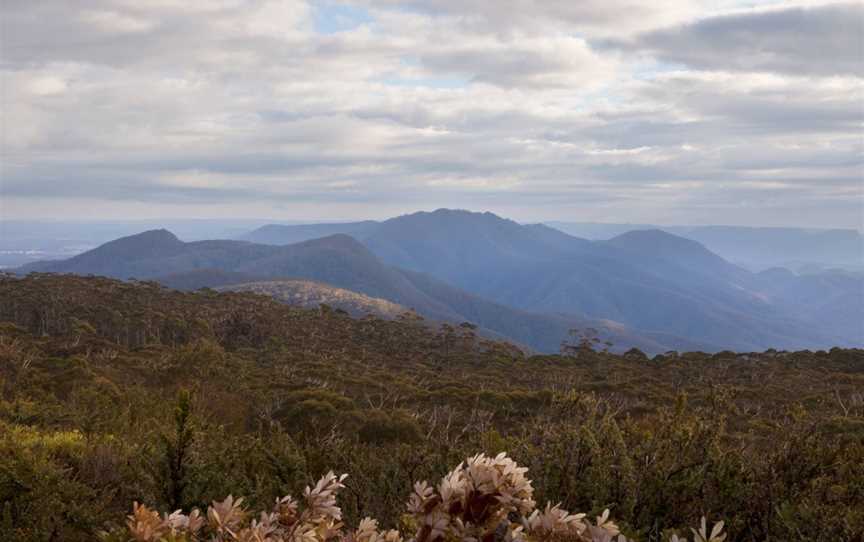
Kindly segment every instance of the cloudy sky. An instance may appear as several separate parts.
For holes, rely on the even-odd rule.
[[[285,219],[382,218],[414,210],[450,207],[489,210],[523,221],[562,219],[580,221],[864,227],[864,8],[860,2],[696,0],[358,0],[354,1],[252,0],[0,0],[0,74],[2,78],[0,215],[7,218],[95,218],[262,217]]]

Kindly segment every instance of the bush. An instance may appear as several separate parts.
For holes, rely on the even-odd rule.
[[[533,483],[525,476],[527,470],[502,453],[494,457],[479,454],[467,459],[445,476],[435,488],[424,482],[415,483],[407,504],[401,532],[395,529],[381,530],[377,520],[365,517],[352,533],[343,531],[342,512],[337,503],[337,496],[347,475],[336,476],[332,471],[322,477],[314,487],[307,487],[299,501],[289,496],[277,498],[273,507],[256,515],[243,508],[243,499],[230,496],[209,506],[205,514],[196,508],[187,515],[178,510],[161,516],[146,506],[134,503],[132,513],[127,520],[127,534],[137,542],[187,542],[208,540],[214,542],[324,542],[328,540],[350,542],[430,542],[452,540],[492,542],[497,541],[628,542],[617,525],[609,520],[609,510],[605,511],[592,522],[583,514],[575,514],[550,503],[539,509],[535,504]],[[721,521],[709,531],[704,517],[700,530],[692,530],[695,542],[722,542],[726,538]],[[105,540],[125,540],[123,531],[105,535]],[[668,539],[674,542],[687,542],[675,534]]]

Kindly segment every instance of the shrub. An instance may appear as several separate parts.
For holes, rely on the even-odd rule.
[[[532,483],[525,475],[527,470],[502,453],[494,457],[479,454],[467,459],[448,474],[434,488],[424,481],[415,483],[403,519],[403,530],[380,530],[378,521],[365,517],[353,532],[345,532],[337,497],[347,475],[336,476],[331,470],[313,487],[307,487],[299,501],[289,496],[277,498],[272,509],[253,515],[243,507],[243,498],[228,497],[211,505],[204,515],[196,508],[187,515],[179,511],[162,515],[136,502],[126,524],[131,539],[138,542],[188,542],[208,540],[214,542],[324,542],[329,540],[347,542],[403,542],[429,542],[456,540],[482,542],[519,541],[625,542],[629,541],[609,518],[608,509],[593,522],[583,514],[574,514],[548,502],[544,508],[536,508]],[[700,529],[693,530],[694,542],[724,542],[723,522],[719,522],[709,531],[704,517]],[[104,536],[105,541],[124,541],[124,533],[116,532]],[[672,535],[670,542],[687,542],[684,538]]]

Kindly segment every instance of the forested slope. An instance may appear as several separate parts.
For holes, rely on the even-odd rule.
[[[530,471],[539,501],[561,502],[566,509],[598,512],[608,507],[626,534],[644,540],[698,523],[701,516],[726,520],[731,540],[856,540],[864,530],[864,396],[864,351],[672,354],[649,359],[635,350],[621,357],[574,346],[566,356],[527,356],[509,345],[477,339],[470,328],[444,327],[435,332],[413,320],[354,319],[340,311],[296,309],[250,293],[176,292],[152,283],[130,283],[101,278],[37,274],[24,278],[0,277],[0,531],[3,540],[94,540],[102,530],[119,527],[134,500],[164,511],[205,505],[228,495],[244,495],[251,506],[269,506],[276,496],[294,493],[329,470],[351,473],[341,503],[350,526],[368,514],[393,527],[414,480],[436,480],[454,465],[474,453],[507,451]]]

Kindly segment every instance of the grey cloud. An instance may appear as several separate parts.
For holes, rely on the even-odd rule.
[[[570,86],[589,80],[596,79],[603,65],[579,40],[552,40],[548,42],[532,43],[516,39],[512,43],[500,42],[493,47],[471,47],[430,50],[419,57],[424,68],[437,73],[465,75],[473,81],[508,87],[524,87],[539,86],[543,87]]]
[[[828,76],[835,75],[864,75],[864,4],[850,3],[804,8],[800,7],[711,17],[682,25],[649,32],[632,39],[605,43],[632,51],[641,51],[667,62],[682,64],[696,69],[775,72],[796,75],[808,74]]]

